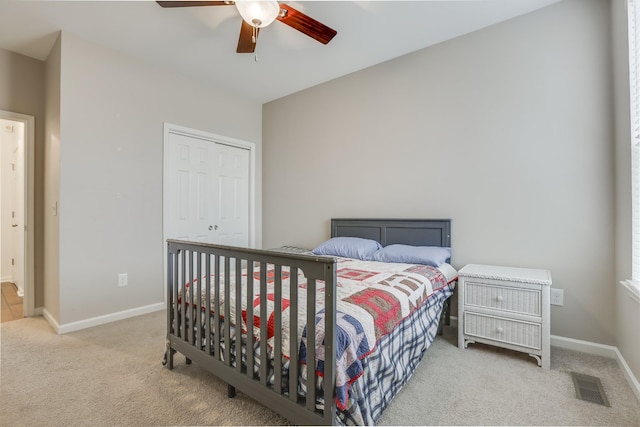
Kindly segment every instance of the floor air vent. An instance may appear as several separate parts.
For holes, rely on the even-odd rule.
[[[596,377],[572,372],[571,374],[574,384],[577,398],[586,401],[610,407],[608,400],[604,392],[600,379]]]

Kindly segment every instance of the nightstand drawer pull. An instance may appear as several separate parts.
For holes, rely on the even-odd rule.
[[[463,283],[465,287],[464,294],[464,305],[499,310],[506,312],[535,316],[541,316],[541,310],[542,304],[541,291],[537,289],[520,288],[513,286],[509,286],[490,284],[473,281]]]
[[[541,339],[542,325],[536,323],[486,315],[480,313],[464,312],[463,322],[464,334],[470,337],[476,337],[495,341],[494,344],[505,343],[539,350],[541,347]]]

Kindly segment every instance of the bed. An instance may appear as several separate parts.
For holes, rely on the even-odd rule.
[[[259,250],[174,240],[168,240],[167,300],[167,347],[164,363],[173,370],[175,352],[183,353],[187,363],[195,362],[227,383],[230,398],[239,390],[282,415],[295,424],[327,425],[340,424],[373,425],[414,371],[444,322],[448,322],[448,304],[457,277],[448,260],[439,267],[380,259],[350,254],[324,255],[320,245],[314,252],[288,247],[271,250]],[[378,245],[375,256],[402,245],[436,248],[450,248],[450,220],[348,219],[331,219],[331,243],[350,239]]]

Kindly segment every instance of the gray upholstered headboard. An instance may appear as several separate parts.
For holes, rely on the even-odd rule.
[[[331,237],[358,237],[376,240],[384,246],[392,244],[404,244],[418,246],[432,246],[451,247],[450,237],[451,219],[331,219]]]

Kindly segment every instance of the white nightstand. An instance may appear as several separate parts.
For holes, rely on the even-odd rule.
[[[552,283],[550,272],[546,270],[529,269],[469,264],[459,270],[458,303],[458,345],[460,349],[465,349],[469,343],[479,342],[524,352],[537,359],[539,365],[546,369],[550,368],[550,287]]]

